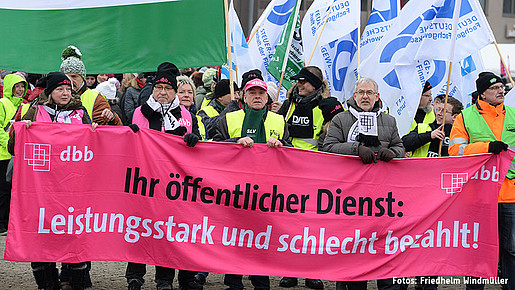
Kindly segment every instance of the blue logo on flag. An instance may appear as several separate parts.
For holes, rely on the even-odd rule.
[[[436,86],[437,85],[443,80],[446,73],[446,62],[441,60],[434,60],[434,70],[433,75],[429,78],[427,80],[432,86]]]
[[[357,28],[355,30],[350,33],[350,40],[347,35],[347,37],[341,38],[328,43],[327,48],[334,56],[332,60],[331,69],[332,81],[332,85],[336,91],[342,91],[344,83],[348,68],[357,50],[358,34]],[[332,52],[335,50],[334,55]]]
[[[381,11],[374,8],[373,8],[368,20],[367,25],[368,25],[385,22],[393,19],[397,16],[398,12],[397,1],[399,0],[390,0],[390,9]]]
[[[267,18],[268,21],[274,24],[281,26],[285,24],[288,20],[293,9],[297,1],[298,0],[287,0],[286,2],[278,5],[274,6]]]
[[[471,55],[467,57],[460,62],[461,68],[461,75],[464,76],[465,76],[471,73],[477,69],[474,61],[472,55]]]
[[[446,0],[443,5],[440,9],[436,17],[437,18],[442,18],[453,19],[454,9],[456,5],[456,0]],[[472,12],[472,8],[468,0],[462,0],[461,3],[460,13],[460,17],[461,17],[471,12]]]

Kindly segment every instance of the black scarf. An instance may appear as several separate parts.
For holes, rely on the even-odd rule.
[[[289,119],[287,123],[290,124],[289,132],[291,137],[300,138],[313,138],[314,132],[313,121],[313,109],[318,106],[321,99],[321,93],[325,86],[322,86],[311,95],[305,97],[298,95],[298,89],[295,87],[291,100],[295,105],[295,109],[292,115]]]

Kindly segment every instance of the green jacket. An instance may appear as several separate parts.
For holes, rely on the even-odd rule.
[[[17,83],[22,82],[23,82],[25,87],[25,91],[23,95],[24,97],[27,93],[28,88],[28,84],[26,80],[22,77],[16,74],[8,74],[4,79],[3,97],[9,99],[16,109],[22,104],[23,98],[13,96],[13,88]]]

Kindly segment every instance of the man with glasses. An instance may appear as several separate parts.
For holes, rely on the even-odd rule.
[[[499,154],[502,150],[507,150],[509,145],[515,145],[515,108],[504,105],[505,88],[502,79],[498,76],[490,72],[481,72],[476,81],[476,86],[478,97],[476,104],[464,110],[457,116],[451,131],[449,152],[450,156],[458,156],[485,153]],[[511,166],[501,187],[498,197],[499,246],[501,278],[508,279],[504,289],[515,289],[515,170]],[[483,289],[485,285],[467,285],[467,289]]]
[[[373,79],[364,77],[356,82],[353,98],[346,100],[349,110],[339,113],[333,118],[324,141],[324,151],[346,155],[350,155],[359,156],[364,164],[377,163],[377,160],[388,162],[394,158],[402,158],[405,152],[398,131],[395,118],[380,111],[381,108],[377,84]],[[336,289],[367,289],[367,281],[338,281],[336,284]],[[382,279],[377,281],[378,289],[405,289],[403,284],[393,284],[393,279]]]
[[[442,139],[443,132],[437,129],[433,130],[429,125],[435,121],[435,114],[433,111],[433,107],[431,103],[432,99],[432,93],[431,91],[432,87],[430,83],[426,81],[422,91],[422,93],[417,111],[413,122],[408,134],[415,132],[419,135],[415,143],[409,142],[404,138],[408,135],[403,136],[403,141],[406,151],[411,152],[409,157],[426,157],[428,152],[430,141],[441,137]],[[428,133],[430,138],[426,138]],[[426,141],[423,144],[422,141]]]

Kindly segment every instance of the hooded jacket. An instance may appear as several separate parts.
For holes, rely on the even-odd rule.
[[[13,105],[17,108],[21,105],[23,101],[23,97],[19,97],[13,96],[13,87],[18,83],[23,82],[25,87],[25,90],[23,95],[24,97],[27,93],[28,88],[28,84],[26,80],[22,77],[16,74],[8,74],[4,79],[3,97],[4,97],[10,100]]]
[[[358,148],[361,144],[357,141],[353,142],[347,142],[350,129],[357,120],[350,111],[345,111],[338,114],[333,118],[324,141],[323,151],[341,154],[358,156]],[[395,118],[382,112],[377,116],[378,138],[381,144],[380,146],[370,147],[376,154],[382,147],[390,149],[394,152],[397,158],[403,158],[405,151],[400,136],[399,136]],[[348,108],[352,107],[359,112],[365,111],[359,107],[353,97],[347,101]],[[378,112],[380,109],[380,102],[376,102],[371,112]]]

